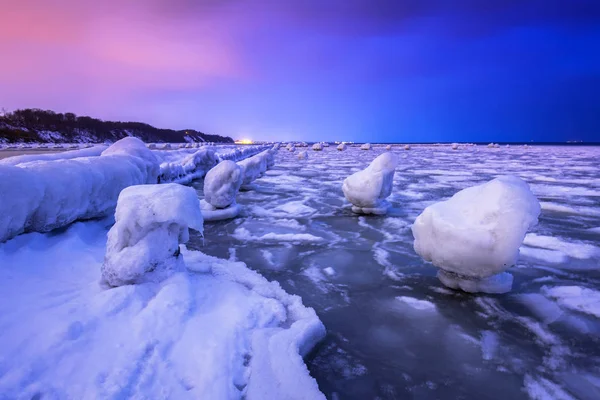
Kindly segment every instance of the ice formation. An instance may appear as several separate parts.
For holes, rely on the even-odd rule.
[[[457,150],[459,147],[460,146],[456,143],[453,143],[451,146],[453,150]]]
[[[313,143],[312,149],[315,151],[322,151],[323,149],[323,147],[321,143],[315,143],[314,145]]]
[[[177,184],[141,185],[128,187],[120,193],[115,214],[115,223],[109,232],[106,252],[101,271],[103,281],[112,287],[147,281],[159,281],[184,267],[183,258],[180,254],[179,244],[186,243],[189,238],[189,228],[203,233],[203,219],[196,193],[194,189]]]
[[[308,155],[306,151],[302,151],[298,153],[297,158],[301,160],[304,160],[308,158]]]
[[[188,183],[197,178],[204,176],[211,168],[217,164],[218,159],[213,149],[201,149],[193,153],[187,155],[182,159],[171,162],[163,162],[160,166],[160,182],[165,182]],[[169,152],[176,155],[180,152]]]
[[[392,146],[388,144],[389,145],[386,145],[385,149],[388,151],[392,150]]]
[[[344,180],[342,189],[347,200],[353,205],[352,209],[355,213],[374,214],[385,214],[390,205],[385,199],[391,194],[395,169],[398,163],[397,157],[394,153],[388,152],[380,155],[365,169],[355,173]]]
[[[131,136],[120,140],[102,152],[100,156],[23,163],[16,166],[0,166],[0,208],[3,212],[0,216],[0,243],[20,233],[33,231],[46,232],[69,224],[77,220],[101,217],[111,214],[114,210],[120,191],[128,186],[157,182],[158,170],[158,162],[152,151],[146,148],[143,142]]]
[[[410,150],[411,149],[410,144],[409,146],[408,144],[404,146],[404,150]]]
[[[436,203],[426,208],[413,224],[412,231],[415,239],[414,248],[419,255],[440,269],[438,277],[446,286],[470,292],[503,293],[509,291],[512,285],[512,276],[504,271],[515,264],[519,254],[519,249],[529,228],[536,224],[540,209],[540,204],[524,181],[514,176],[503,176],[481,185],[471,187],[458,192],[448,200]]]
[[[337,146],[337,150],[339,151],[343,151],[346,150],[346,146],[347,147],[345,143],[341,143]]]
[[[372,147],[370,143],[364,143],[366,144],[362,144],[360,147],[361,150],[371,150],[371,146]]]
[[[243,169],[244,175],[243,181],[243,185],[248,185],[253,181],[261,176],[267,169],[269,156],[270,157],[274,156],[267,150],[237,163]]]
[[[233,218],[239,214],[240,208],[236,203],[235,199],[244,177],[244,172],[242,168],[233,161],[225,160],[220,163],[209,171],[206,176],[204,182],[204,194],[205,198],[201,201],[202,212],[205,220],[210,221]]]
[[[85,157],[99,156],[109,146],[103,145],[98,145],[93,147],[56,153],[29,154],[10,157],[0,160],[0,165],[16,165],[34,161],[47,161],[71,159]]]

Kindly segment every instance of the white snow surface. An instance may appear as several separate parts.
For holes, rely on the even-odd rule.
[[[182,248],[188,269],[174,274],[162,282],[149,282],[106,289],[99,285],[101,260],[105,252],[106,233],[110,220],[74,224],[58,236],[35,233],[20,236],[0,246],[0,327],[0,393],[3,398],[111,399],[132,398],[223,399],[235,398],[262,399],[323,399],[315,380],[311,378],[302,359],[326,333],[313,309],[304,307],[300,298],[288,294],[276,283],[268,281],[239,262],[231,262]]]
[[[160,281],[172,274],[183,269],[183,258],[179,253],[179,245],[189,241],[189,228],[203,233],[203,219],[198,198],[194,189],[176,183],[159,185],[139,185],[126,188],[119,195],[115,216],[115,223],[108,233],[107,249],[102,267],[102,280],[112,287],[148,281]]]
[[[419,255],[440,269],[470,278],[486,278],[504,271],[516,263],[519,253],[519,248],[529,228],[537,223],[540,207],[539,203],[525,182],[515,176],[503,176],[484,184],[471,187],[460,191],[448,200],[436,203],[426,208],[416,220],[412,228],[415,239],[414,248]]]
[[[391,194],[395,169],[398,163],[398,158],[394,153],[386,152],[375,158],[367,168],[351,175],[343,181],[342,190],[347,200],[354,206],[353,211],[361,212],[364,207],[366,213],[372,210],[377,210],[384,209],[384,214],[387,207],[386,198]]]
[[[234,162],[229,160],[224,160],[208,172],[204,180],[204,200],[215,208],[226,208],[235,203],[235,199],[244,178],[244,172],[241,167]]]
[[[33,231],[46,232],[69,224],[77,220],[101,217],[109,215],[114,211],[120,191],[128,186],[149,183],[157,183],[158,163],[154,155],[139,139],[128,137],[117,142],[102,152],[100,156],[23,163],[16,166],[0,166],[0,243],[21,233]]]

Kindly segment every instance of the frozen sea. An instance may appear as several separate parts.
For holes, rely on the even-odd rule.
[[[279,149],[275,167],[237,196],[244,209],[241,218],[205,224],[205,240],[194,237],[188,247],[216,256],[243,261],[268,279],[278,281],[288,293],[300,295],[307,306],[313,307],[327,328],[327,337],[306,359],[311,374],[329,399],[600,399],[600,148],[568,146],[502,147],[466,146],[453,151],[449,146],[415,146],[408,151],[397,145],[393,149],[400,157],[390,201],[393,207],[386,216],[358,216],[352,213],[341,189],[343,178],[367,166],[385,148],[378,146],[367,152],[353,146],[342,152],[331,146],[319,152],[308,149],[308,160],[299,160],[296,152]],[[436,277],[437,269],[422,260],[413,250],[410,226],[426,206],[449,197],[457,191],[504,174],[514,174],[526,180],[542,205],[539,223],[525,239],[518,264],[509,270],[515,278],[512,292],[504,295],[472,295],[445,289]],[[192,183],[202,198],[202,180]]]

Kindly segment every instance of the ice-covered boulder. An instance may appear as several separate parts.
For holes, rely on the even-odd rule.
[[[340,151],[345,151],[347,146],[346,145],[345,143],[341,143],[337,146],[337,150]]]
[[[174,272],[184,268],[183,257],[180,253],[179,244],[188,242],[189,236],[189,228],[203,233],[203,220],[199,202],[194,189],[177,184],[163,184],[161,185],[139,185],[126,188],[119,195],[115,216],[115,223],[109,232],[105,257],[101,270],[102,278],[105,283],[113,287],[149,281],[160,281]]]
[[[226,208],[235,203],[235,199],[244,177],[243,169],[234,162],[229,160],[226,160],[221,162],[207,173],[204,182],[204,194],[206,202],[216,208],[221,209]]]
[[[308,155],[306,151],[302,151],[298,153],[297,157],[299,160],[303,160],[308,159]]]
[[[315,143],[314,145],[313,143],[312,149],[315,151],[322,151],[323,149],[323,147],[321,143]]]
[[[415,239],[414,248],[419,255],[440,269],[437,277],[447,286],[471,292],[502,293],[510,291],[512,283],[512,276],[504,271],[516,263],[519,253],[519,249],[529,228],[536,224],[540,209],[540,204],[524,181],[514,176],[504,176],[481,185],[474,186],[460,191],[448,200],[436,203],[426,208],[416,220],[412,228]]]
[[[453,151],[454,150],[457,150],[459,147],[460,146],[456,143],[452,143],[451,147]]]
[[[486,146],[489,148],[494,148],[494,143],[490,143]]]
[[[288,144],[287,149],[290,152],[294,152],[295,150],[295,146],[293,145],[289,145]]]
[[[330,147],[330,144],[327,142],[322,142],[322,146],[325,147]]]
[[[228,206],[224,208],[218,208],[214,206],[209,203],[204,199],[200,200],[200,205],[202,212],[203,217],[205,221],[216,221],[235,218],[240,214],[241,208],[238,204],[234,202]]]
[[[389,145],[386,145],[385,149],[386,151],[390,151],[392,150],[392,146],[388,144]]]
[[[372,214],[385,214],[390,205],[385,199],[391,194],[395,169],[398,163],[398,158],[394,153],[388,152],[380,155],[365,169],[355,173],[344,180],[342,189],[347,200],[353,205],[352,210],[357,213]]]
[[[268,150],[238,162],[238,165],[243,168],[244,176],[243,185],[248,185],[253,181],[261,176],[267,169],[267,160],[270,154]]]
[[[372,147],[370,143],[364,143],[366,144],[362,144],[360,147],[361,150],[371,150],[371,146]]]
[[[410,150],[411,149],[410,144],[409,146],[408,144],[404,146],[404,150]]]

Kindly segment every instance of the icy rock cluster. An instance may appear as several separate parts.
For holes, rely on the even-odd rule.
[[[148,149],[142,141],[132,136],[120,140],[105,150],[98,156],[21,163],[16,166],[0,165],[0,209],[4,210],[0,218],[0,243],[23,232],[47,232],[79,220],[102,217],[110,214],[114,211],[119,193],[127,186],[149,183],[156,183],[159,169],[158,161],[152,151]]]
[[[234,162],[229,160],[225,160],[220,163],[209,171],[206,176],[204,182],[204,198],[201,202],[202,213],[205,221],[210,221],[233,218],[239,214],[240,208],[235,201],[237,193],[242,183],[244,176],[242,168]]]
[[[341,143],[337,146],[337,150],[339,151],[343,151],[346,150],[346,146],[347,147],[345,143]]]
[[[365,169],[355,173],[344,180],[342,189],[347,200],[353,205],[352,209],[354,213],[371,214],[385,214],[390,205],[385,199],[391,194],[395,169],[398,163],[398,158],[394,153],[388,152],[380,155]]]
[[[323,149],[323,147],[321,143],[315,143],[314,145],[313,143],[312,149],[315,151],[322,151]]]
[[[194,189],[177,184],[163,184],[161,185],[140,185],[128,187],[120,193],[115,214],[115,225],[109,230],[105,258],[101,270],[103,281],[112,287],[148,281],[160,281],[174,272],[184,268],[183,258],[180,254],[179,244],[188,242],[190,228],[203,233],[203,219],[196,193]]]
[[[510,291],[512,284],[512,275],[504,271],[516,263],[521,245],[529,228],[536,224],[540,211],[540,204],[524,181],[514,176],[503,176],[481,185],[471,187],[458,192],[448,200],[436,203],[426,208],[416,220],[412,228],[415,239],[414,248],[419,255],[439,268],[438,278],[445,286],[470,292],[503,293]]]
[[[371,150],[371,146],[372,147],[370,143],[366,143],[360,146],[361,151],[362,150]]]

